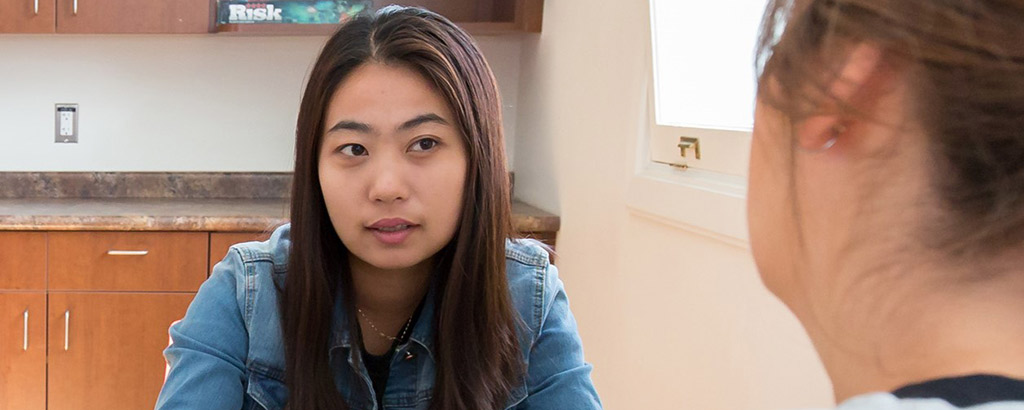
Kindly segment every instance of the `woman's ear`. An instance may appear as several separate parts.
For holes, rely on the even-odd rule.
[[[856,126],[857,119],[844,114],[843,106],[859,112],[870,112],[873,105],[883,93],[892,78],[884,67],[883,52],[878,47],[867,43],[859,43],[852,47],[840,67],[836,76],[827,86],[829,96],[825,106],[820,111],[826,113],[809,117],[797,124],[796,131],[799,147],[808,151],[817,151],[832,146],[843,133]]]

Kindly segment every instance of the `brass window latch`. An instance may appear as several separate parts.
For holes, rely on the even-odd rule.
[[[693,149],[694,153],[695,159],[701,159],[701,153],[699,139],[690,137],[680,137],[680,142],[676,145],[679,149],[680,158],[667,164],[676,168],[683,169],[687,169],[689,166],[686,160],[688,158],[686,153],[688,149]]]
[[[680,156],[686,159],[686,150],[692,148],[693,148],[695,155],[695,159],[701,159],[701,153],[699,139],[690,137],[680,137],[680,141],[677,146],[680,150]]]

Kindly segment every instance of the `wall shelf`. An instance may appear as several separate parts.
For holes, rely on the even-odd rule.
[[[540,33],[542,24],[543,0],[412,0],[398,1],[374,0],[374,7],[379,8],[393,3],[411,6],[421,6],[441,14],[454,21],[470,34],[481,36],[523,33]],[[219,34],[245,36],[327,36],[333,33],[339,25],[335,24],[222,24],[215,27],[214,32]]]
[[[220,35],[243,36],[330,36],[340,26],[336,24],[223,24],[218,25],[215,32]],[[515,24],[510,22],[471,22],[467,23],[456,23],[471,35],[483,36],[512,34],[526,32],[523,30],[519,30]]]

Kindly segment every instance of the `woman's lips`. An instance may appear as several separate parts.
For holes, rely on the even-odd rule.
[[[388,218],[379,220],[368,227],[376,238],[387,245],[398,245],[405,241],[408,236],[419,226],[409,221],[399,218]]]
[[[390,245],[398,245],[405,241],[408,236],[419,226],[413,225],[400,225],[395,227],[383,228],[370,228],[371,231],[376,238],[385,244]]]

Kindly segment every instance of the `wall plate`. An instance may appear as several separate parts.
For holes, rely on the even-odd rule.
[[[78,143],[78,125],[79,111],[78,104],[65,104],[59,103],[55,105],[55,143]]]

